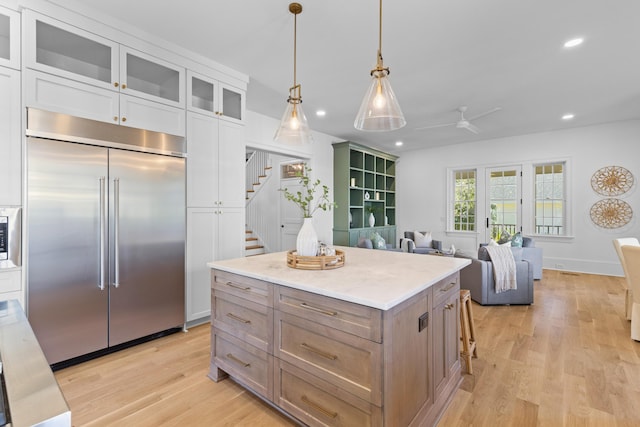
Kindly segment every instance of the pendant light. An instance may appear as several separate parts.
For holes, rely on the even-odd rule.
[[[406,125],[406,121],[401,110],[390,84],[388,77],[390,72],[388,67],[384,68],[381,50],[382,46],[382,0],[380,0],[379,15],[379,47],[377,53],[377,62],[376,66],[370,73],[372,77],[372,81],[360,107],[359,111],[354,123],[355,129],[366,131],[388,131],[398,129]]]
[[[294,14],[294,50],[293,85],[289,90],[288,104],[274,138],[275,141],[290,144],[302,144],[311,142],[311,135],[307,120],[302,109],[301,87],[296,80],[296,55],[297,15],[302,12],[302,6],[298,3],[291,3],[289,6],[289,11]]]

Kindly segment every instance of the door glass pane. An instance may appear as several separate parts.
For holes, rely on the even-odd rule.
[[[242,120],[241,113],[241,99],[242,95],[240,93],[229,90],[225,88],[223,91],[223,107],[222,111],[224,116],[230,117],[238,120]]]
[[[178,102],[180,101],[179,94],[179,82],[180,75],[178,71],[136,56],[129,53],[126,54],[127,65],[127,86],[131,89],[136,90],[151,95]]]
[[[509,234],[509,237],[519,231],[519,179],[520,175],[519,171],[515,169],[509,170],[495,170],[490,172],[489,177],[489,237],[497,241]]]
[[[214,86],[212,83],[204,81],[195,77],[192,77],[192,91],[191,95],[192,103],[192,107],[198,108],[210,112],[214,112]]]
[[[9,16],[3,15],[0,14],[0,58],[10,60],[10,20]]]
[[[36,62],[87,77],[109,83],[111,82],[111,47],[53,26],[41,21],[36,21]]]

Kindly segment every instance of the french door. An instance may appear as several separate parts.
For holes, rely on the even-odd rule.
[[[487,242],[491,239],[498,240],[506,234],[512,235],[522,230],[522,215],[521,210],[522,206],[521,191],[522,174],[520,166],[508,166],[497,168],[488,168],[486,171],[486,233],[485,238]]]

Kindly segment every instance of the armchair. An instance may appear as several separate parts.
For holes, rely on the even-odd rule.
[[[462,269],[460,273],[460,278],[461,288],[470,290],[471,298],[476,302],[482,305],[521,304],[532,304],[534,300],[533,290],[534,292],[533,266],[529,261],[523,259],[523,248],[511,247],[516,263],[516,273],[517,289],[510,290],[499,293],[495,293],[495,285],[493,269],[493,264],[485,247],[479,247],[477,259],[473,257],[471,264]]]
[[[415,232],[405,231],[404,234],[404,238],[400,240],[400,247],[407,252],[411,253],[426,254],[434,253],[434,252],[442,250],[442,242],[438,240],[431,240],[431,247],[417,247],[416,245]],[[419,232],[425,234],[429,232]]]

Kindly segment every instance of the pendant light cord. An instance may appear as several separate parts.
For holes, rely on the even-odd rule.
[[[296,75],[297,53],[297,14],[294,14],[294,68],[293,66],[294,71],[293,75],[294,79],[294,86],[295,88],[297,84]]]
[[[381,60],[382,58],[381,50],[382,46],[382,0],[380,0],[379,3],[379,44],[378,55]]]

